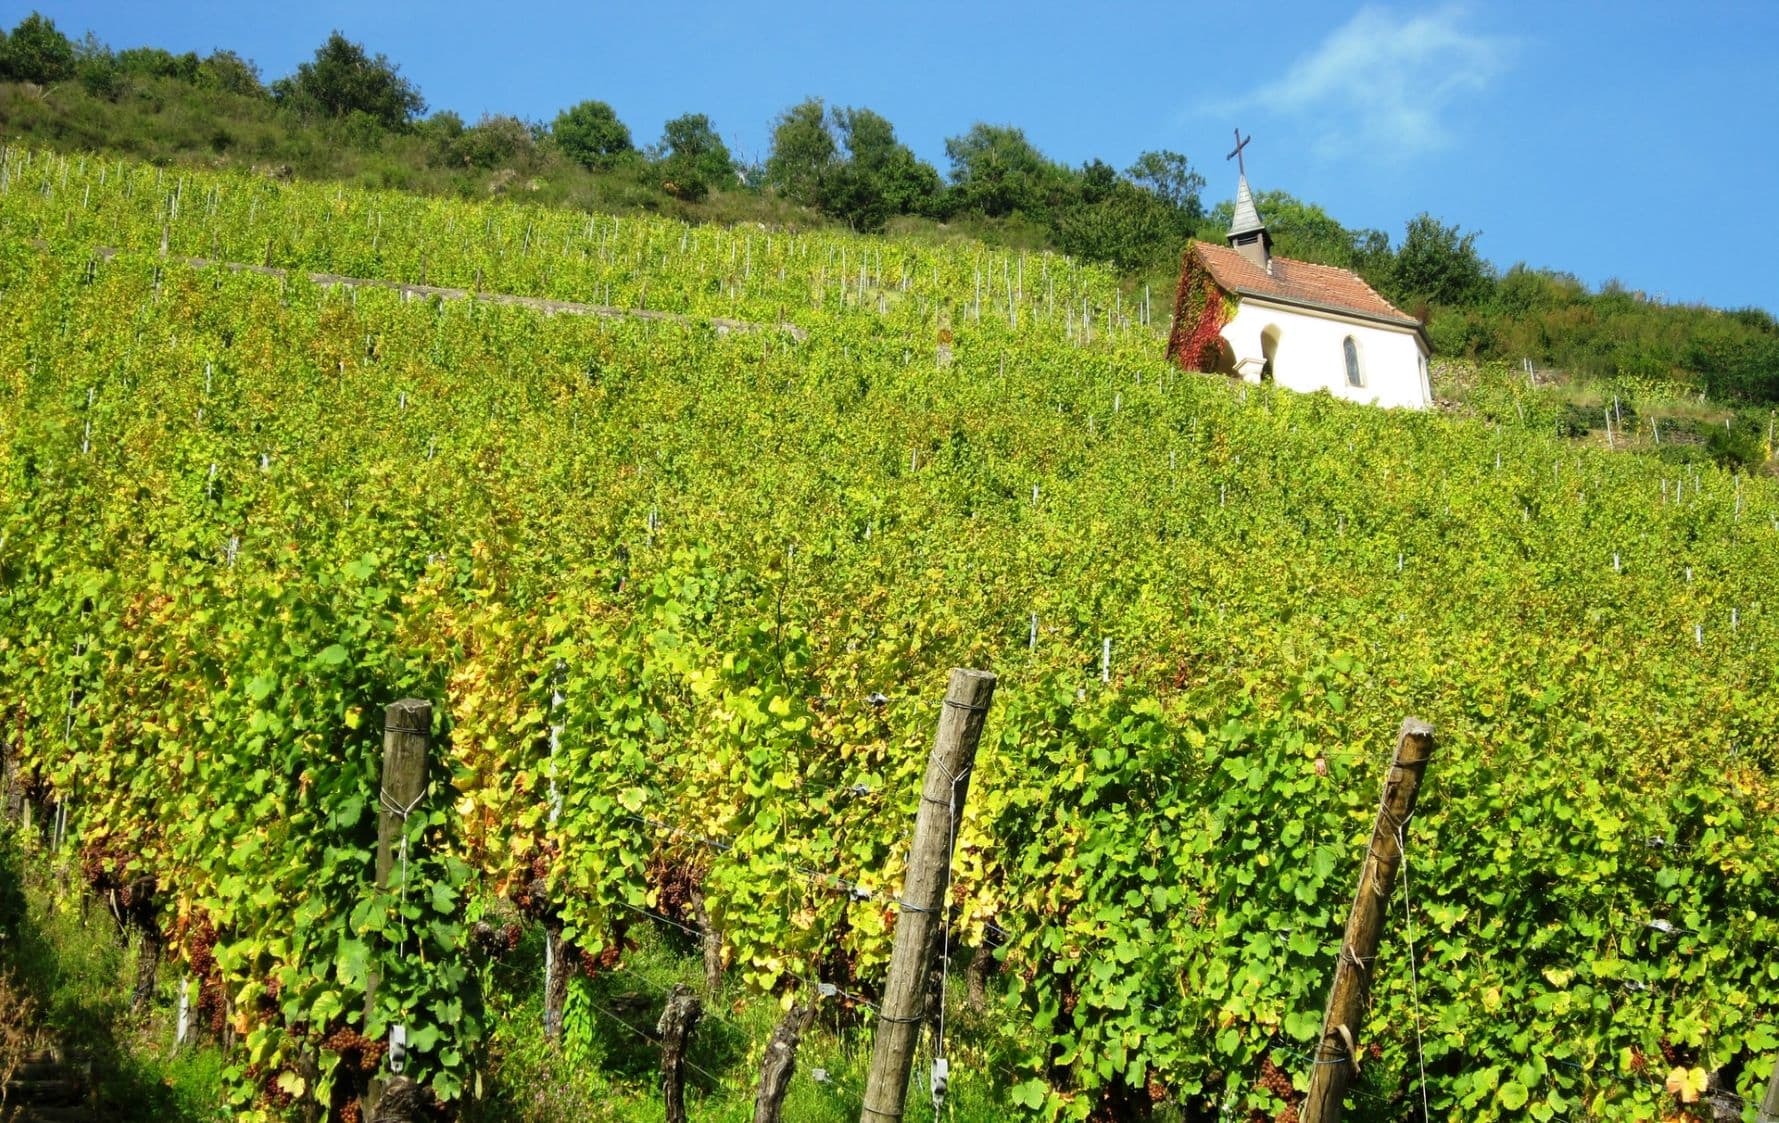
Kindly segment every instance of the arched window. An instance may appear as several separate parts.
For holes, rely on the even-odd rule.
[[[1352,336],[1346,336],[1343,341],[1343,348],[1347,381],[1350,386],[1357,387],[1362,387],[1364,383],[1359,361],[1357,344]]]

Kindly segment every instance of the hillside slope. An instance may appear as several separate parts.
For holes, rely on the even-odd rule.
[[[85,871],[100,888],[153,884],[137,911],[240,1023],[235,1107],[280,1117],[309,1095],[342,1110],[363,1088],[342,1044],[410,1025],[409,1072],[446,1101],[474,1097],[484,962],[469,925],[495,908],[553,927],[594,973],[622,966],[632,929],[696,922],[686,888],[698,886],[733,984],[771,996],[879,995],[925,749],[948,666],[988,667],[1001,676],[959,840],[950,940],[992,958],[1000,1015],[956,1052],[957,1079],[1012,1114],[1139,1118],[1139,1100],[1174,1118],[1290,1118],[1313,1039],[1392,731],[1410,712],[1435,723],[1440,747],[1410,837],[1407,919],[1379,958],[1359,1094],[1370,1119],[1418,1119],[1423,1091],[1440,1117],[1705,1118],[1700,1083],[1753,1101],[1779,1039],[1765,951],[1779,935],[1765,902],[1779,865],[1776,821],[1779,491],[1771,480],[1576,447],[1540,419],[1390,413],[1170,370],[1111,273],[1055,256],[584,217],[11,151],[0,170],[0,284],[15,330],[0,339],[0,706],[32,799],[64,805]],[[428,300],[179,263],[183,254],[798,324],[806,338]],[[435,701],[438,773],[409,831],[402,894],[367,885],[382,706],[407,694]]]

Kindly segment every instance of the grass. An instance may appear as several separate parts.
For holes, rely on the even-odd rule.
[[[489,968],[485,983],[494,1025],[481,1100],[464,1112],[465,1123],[541,1123],[574,1120],[650,1123],[664,1119],[655,1024],[672,987],[680,982],[699,992],[703,968],[688,938],[633,928],[636,941],[618,968],[572,980],[561,1048],[545,1042],[542,1029],[543,936],[534,928],[514,951]],[[784,1012],[776,998],[745,993],[732,983],[706,1002],[688,1052],[687,1098],[690,1118],[701,1123],[748,1123],[764,1047]],[[951,1080],[944,1112],[936,1116],[927,1093],[929,1058],[918,1054],[905,1118],[912,1123],[941,1119],[951,1123],[992,1123],[1018,1114],[1005,1099],[1010,1069],[998,1051],[992,1011],[971,1015],[964,1000],[963,980],[954,975],[947,992]],[[803,1036],[782,1117],[802,1123],[849,1123],[857,1119],[870,1056],[869,1009],[842,1010],[827,1004]]]
[[[94,1106],[100,1119],[124,1121],[199,1121],[228,1119],[222,1104],[222,1056],[214,1047],[172,1050],[173,986],[164,980],[145,1015],[132,1014],[128,1003],[134,976],[135,948],[124,943],[110,914],[80,889],[80,873],[69,854],[50,854],[38,836],[10,824],[0,824],[0,972],[34,1013],[22,1036],[29,1051],[54,1044],[68,1062],[90,1067]]]
[[[52,853],[36,833],[0,823],[0,1031],[0,1060],[54,1043],[68,1061],[90,1066],[97,1116],[106,1120],[193,1123],[226,1120],[222,1051],[213,1042],[176,1051],[172,1045],[176,1000],[174,972],[165,968],[148,1011],[134,1015],[129,1008],[137,948],[123,939],[108,909],[83,891],[72,852]],[[655,1023],[675,983],[701,988],[702,962],[688,937],[647,926],[632,929],[633,944],[616,968],[572,979],[562,1044],[547,1043],[542,1032],[543,935],[530,925],[517,948],[483,967],[482,985],[494,1027],[481,1068],[478,1094],[461,1112],[463,1123],[648,1123],[664,1119]],[[706,1002],[688,1053],[687,1097],[691,1118],[701,1123],[748,1123],[764,1048],[784,1012],[778,1000],[729,984]],[[992,1123],[1017,1114],[1006,1099],[1013,1072],[1004,1037],[996,1031],[993,1001],[981,1014],[968,1010],[961,973],[955,972],[947,991],[950,1087],[943,1113],[935,1115],[927,1091],[930,1058],[924,1050],[916,1058],[906,1119],[913,1123]],[[783,1116],[798,1123],[850,1123],[857,1118],[870,1058],[871,1010],[828,1002],[803,1034]]]

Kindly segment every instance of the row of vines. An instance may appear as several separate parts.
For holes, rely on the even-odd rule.
[[[1141,304],[1126,302],[1110,270],[1049,253],[1010,253],[954,245],[934,246],[826,232],[789,233],[752,227],[702,227],[646,216],[601,216],[507,203],[471,203],[314,183],[281,182],[247,174],[172,171],[118,159],[60,156],[24,148],[0,147],[0,204],[14,233],[85,253],[119,249],[587,303],[759,321],[805,323],[836,314],[862,313],[908,325],[931,322],[946,305],[1027,336],[1092,338],[1129,332],[1144,314]]]
[[[1769,898],[1779,867],[1776,817],[1779,496],[1770,483],[1616,457],[1473,421],[1391,413],[1182,374],[1134,327],[1080,331],[1081,285],[1097,318],[1121,299],[1090,269],[825,235],[773,236],[568,216],[190,174],[181,196],[155,169],[10,152],[0,224],[0,738],[37,799],[62,805],[92,884],[132,890],[212,1019],[240,1035],[231,1084],[241,1113],[280,1118],[311,1098],[345,1112],[360,1092],[362,1045],[407,1025],[412,1073],[443,1103],[472,1095],[483,1025],[469,922],[499,898],[554,926],[586,961],[615,962],[650,912],[686,921],[683,886],[698,886],[732,977],[767,995],[875,994],[888,958],[907,830],[946,669],[977,665],[1000,675],[956,862],[955,939],[995,958],[1008,1111],[1075,1119],[1141,1098],[1193,1118],[1289,1119],[1312,1038],[1392,732],[1407,712],[1434,722],[1441,743],[1411,836],[1413,952],[1393,933],[1374,989],[1373,1050],[1356,1091],[1372,1119],[1419,1118],[1421,1049],[1435,1118],[1704,1118],[1707,1087],[1754,1100],[1779,1041]],[[689,325],[564,317],[186,266],[155,251],[164,229],[178,252],[366,274],[426,271],[427,280],[573,298],[631,283],[693,315],[738,314],[708,280],[748,271],[746,316],[801,322],[809,337],[727,336]],[[435,700],[441,756],[399,891],[372,887],[381,707],[406,694]],[[831,304],[828,257],[867,269],[865,306]],[[923,329],[944,311],[956,331],[942,368]]]

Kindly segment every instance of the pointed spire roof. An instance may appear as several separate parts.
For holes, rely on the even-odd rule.
[[[1229,237],[1265,230],[1265,226],[1258,214],[1248,182],[1244,173],[1240,178],[1231,227],[1228,232]]]

